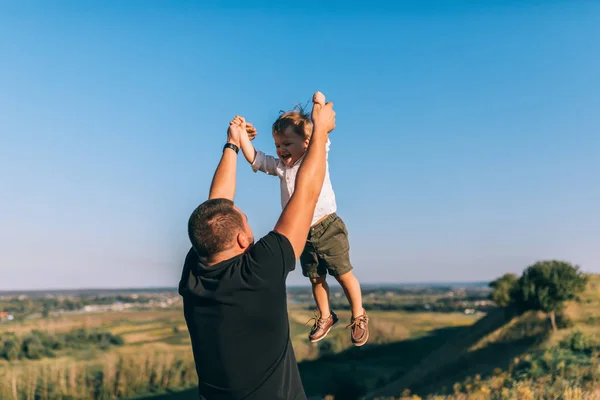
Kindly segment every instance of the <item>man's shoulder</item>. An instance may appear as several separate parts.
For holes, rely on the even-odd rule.
[[[273,264],[279,264],[283,266],[285,270],[293,270],[295,263],[295,254],[291,243],[286,236],[274,230],[272,230],[255,243],[249,252],[249,255],[255,263],[262,265]]]
[[[185,257],[183,264],[182,271],[180,279],[178,286],[178,293],[183,296],[186,292],[188,282],[190,273],[195,266],[196,266],[199,259],[196,253],[192,247],[188,251]]]
[[[286,236],[275,230],[271,230],[271,231],[261,238],[254,246],[254,248],[267,247],[271,248],[275,248],[279,247],[284,251],[291,250],[293,254],[293,248],[290,241]]]

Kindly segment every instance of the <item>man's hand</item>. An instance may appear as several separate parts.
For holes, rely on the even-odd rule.
[[[228,138],[228,142],[234,144],[239,147],[241,142],[241,135],[246,133],[247,128],[246,123],[244,118],[238,115],[230,122],[229,127],[227,132]]]
[[[251,123],[247,122],[246,123],[246,130],[249,140],[253,140],[256,136],[257,135],[257,131],[256,129]]]
[[[335,117],[336,113],[333,110],[333,103],[329,102],[325,104],[325,96],[320,92],[316,92],[313,97],[313,107],[312,111],[311,116],[315,130],[323,130],[329,133],[335,128]]]

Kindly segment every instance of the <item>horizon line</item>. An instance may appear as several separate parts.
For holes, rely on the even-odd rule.
[[[111,287],[107,286],[101,287],[58,288],[28,288],[8,289],[0,288],[0,293],[13,292],[37,292],[68,291],[117,291],[119,290],[124,291],[133,290],[137,291],[144,290],[164,290],[177,291],[179,286],[175,285],[176,286],[161,286],[117,287]],[[400,286],[404,285],[409,286],[436,286],[465,284],[469,285],[480,284],[486,284],[492,281],[487,280],[457,280],[455,281],[426,281],[404,282],[399,281],[389,282],[362,283],[360,287],[367,287],[378,286],[382,287],[389,286]],[[310,287],[310,284],[291,284],[286,286],[289,288],[297,288]]]

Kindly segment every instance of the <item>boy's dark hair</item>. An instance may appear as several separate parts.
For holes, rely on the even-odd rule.
[[[243,221],[239,212],[235,210],[233,201],[223,198],[207,200],[196,208],[191,215],[188,222],[188,234],[192,245],[199,257],[208,258],[224,250],[231,244],[235,237],[234,234],[244,229]]]
[[[281,114],[273,124],[272,129],[272,134],[281,134],[290,126],[292,126],[295,133],[306,139],[310,137],[312,133],[313,124],[309,112],[305,111],[305,108],[301,105],[297,105],[295,110],[285,112],[281,111]]]

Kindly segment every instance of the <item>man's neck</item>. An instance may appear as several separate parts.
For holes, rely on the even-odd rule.
[[[238,256],[244,252],[239,249],[230,249],[217,254],[210,258],[211,259],[205,258],[201,258],[201,261],[205,266],[210,267]]]

